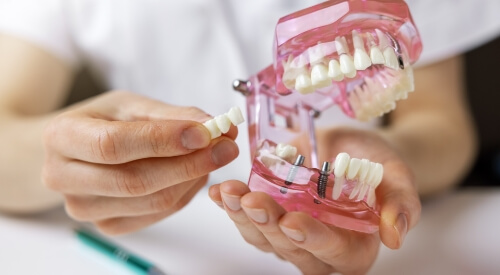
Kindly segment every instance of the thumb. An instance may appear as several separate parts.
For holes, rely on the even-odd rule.
[[[399,249],[402,245],[408,231],[414,227],[420,218],[421,209],[421,205],[412,174],[408,167],[401,161],[387,161],[384,165],[385,174],[382,182],[377,189],[377,197],[381,199],[381,209],[380,234],[381,240],[388,248],[395,249]]]

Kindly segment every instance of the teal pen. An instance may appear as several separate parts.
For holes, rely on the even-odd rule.
[[[95,233],[83,228],[76,228],[75,232],[79,240],[83,242],[86,245],[108,256],[113,259],[123,263],[128,267],[138,274],[151,275],[167,275],[160,270],[151,263],[123,249],[107,240],[100,237]]]

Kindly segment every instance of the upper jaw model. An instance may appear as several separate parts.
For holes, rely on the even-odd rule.
[[[234,81],[234,89],[246,95],[251,151],[253,166],[249,181],[250,190],[267,192],[288,211],[304,211],[326,223],[361,232],[372,233],[378,230],[380,205],[376,202],[375,188],[383,181],[383,165],[364,159],[352,158],[345,152],[324,160],[317,159],[314,119],[322,111],[336,105],[349,117],[363,122],[393,111],[398,100],[406,99],[409,93],[414,90],[412,64],[418,60],[422,49],[421,41],[406,4],[401,0],[336,0],[325,2],[281,18],[276,27],[274,46],[274,63],[246,81]]]

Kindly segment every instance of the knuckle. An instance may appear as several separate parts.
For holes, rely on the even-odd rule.
[[[190,115],[205,115],[206,113],[204,111],[197,107],[193,106],[187,106],[189,107],[185,107],[185,112]]]
[[[184,156],[180,156],[179,158],[179,162],[177,168],[178,169],[173,169],[173,173],[175,173],[174,178],[175,178],[179,181],[182,182],[194,179],[200,176],[201,172],[200,171],[202,164],[197,163],[195,159],[190,155],[186,155]]]
[[[167,190],[162,190],[155,195],[151,201],[151,209],[156,212],[163,212],[172,209],[175,204],[175,201],[173,196],[172,193]]]
[[[143,172],[135,165],[131,163],[122,165],[122,169],[117,169],[114,173],[114,184],[118,192],[127,196],[139,196],[148,195],[151,185]]]
[[[170,141],[165,134],[166,131],[159,124],[155,123],[147,123],[142,127],[141,131],[146,138],[149,142],[149,146],[152,152],[156,155],[160,155],[161,153],[166,151],[170,144]]]
[[[96,159],[100,160],[104,162],[113,162],[118,160],[117,149],[116,151],[117,145],[115,141],[116,139],[116,132],[109,128],[103,128],[98,131],[96,135],[91,144],[92,153]]]
[[[281,247],[277,249],[280,252],[278,253],[284,257],[284,258],[289,259],[298,260],[303,258],[304,256],[305,258],[305,254],[303,250],[299,248],[294,246],[295,247]]]

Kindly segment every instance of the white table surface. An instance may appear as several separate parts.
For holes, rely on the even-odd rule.
[[[424,203],[423,215],[419,224],[407,237],[404,247],[396,252],[382,247],[378,261],[369,274],[500,274],[500,189],[470,189],[451,193]],[[188,206],[179,213],[159,223],[140,232],[125,236],[113,238],[120,245],[152,261],[169,274],[243,274],[300,274],[294,266],[280,260],[273,255],[264,253],[245,243],[226,215],[210,201],[204,188]],[[17,217],[0,216],[0,274],[131,274],[126,268],[102,256],[78,242],[71,230],[74,224],[60,209],[42,215],[21,218]]]

